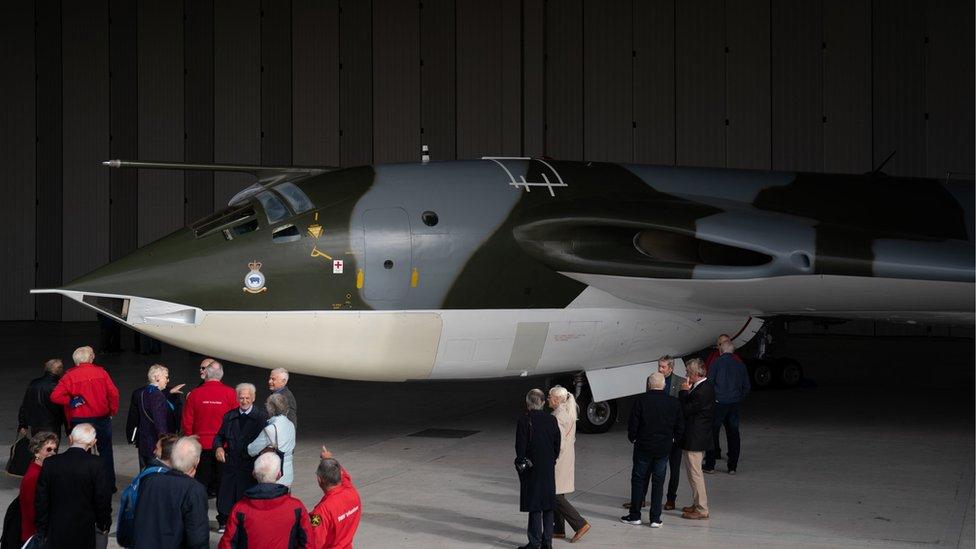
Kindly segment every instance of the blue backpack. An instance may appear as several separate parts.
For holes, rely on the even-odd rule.
[[[153,474],[165,473],[170,469],[159,466],[148,467],[141,471],[123,491],[120,500],[117,530],[117,541],[120,546],[125,547],[129,547],[133,545],[134,541],[134,518],[138,496],[138,491],[141,480],[148,475]]]

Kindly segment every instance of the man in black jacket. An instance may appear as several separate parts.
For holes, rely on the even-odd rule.
[[[134,549],[204,549],[209,547],[209,527],[206,489],[198,482],[193,479],[202,451],[200,443],[193,437],[183,437],[177,441],[173,448],[171,458],[173,469],[163,474],[145,476],[140,485],[134,520]]]
[[[683,445],[683,463],[693,495],[693,504],[682,509],[682,518],[700,520],[709,518],[709,512],[702,468],[704,453],[712,448],[712,426],[715,403],[715,391],[713,383],[705,377],[704,363],[698,358],[687,360],[686,367],[688,378],[684,383],[680,395],[686,427]]]
[[[89,424],[83,423],[74,427],[69,437],[70,446],[64,453],[46,458],[38,480],[35,499],[35,522],[38,537],[46,540],[46,547],[94,548],[96,529],[106,536],[111,526],[111,488],[105,476],[105,468],[101,458],[88,453],[96,443],[95,428]]]
[[[62,407],[52,402],[49,397],[57,384],[64,371],[62,361],[58,359],[48,359],[44,365],[44,375],[31,381],[25,393],[18,415],[18,427],[21,434],[26,436],[29,428],[31,437],[41,431],[51,431],[60,437],[65,423],[64,411]]]
[[[546,399],[545,393],[538,389],[532,389],[526,396],[527,413],[518,420],[516,435],[516,465],[527,459],[532,465],[520,473],[520,511],[529,513],[527,531],[528,543],[518,549],[551,549],[554,521],[555,497],[555,463],[560,451],[561,435],[556,418],[543,410]]]
[[[646,494],[647,476],[651,474],[650,524],[653,529],[662,526],[661,516],[664,482],[672,446],[676,441],[680,441],[684,428],[684,423],[679,402],[664,393],[665,377],[659,372],[654,372],[647,380],[648,391],[639,397],[635,403],[628,422],[628,439],[634,444],[633,459],[630,513],[620,518],[622,522],[637,525],[641,524],[640,513],[641,503]]]
[[[235,503],[244,497],[246,491],[258,483],[253,476],[255,458],[249,455],[247,447],[258,435],[266,425],[268,417],[262,406],[253,406],[256,394],[255,385],[248,383],[242,383],[236,386],[236,391],[239,407],[226,413],[223,417],[221,426],[214,439],[215,459],[223,464],[221,481],[217,498],[217,508],[218,532],[223,533],[229,514]]]

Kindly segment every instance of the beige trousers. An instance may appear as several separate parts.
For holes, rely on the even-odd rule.
[[[709,513],[704,477],[702,470],[702,464],[704,456],[704,452],[683,451],[683,463],[693,495],[693,504],[701,514],[708,515]]]

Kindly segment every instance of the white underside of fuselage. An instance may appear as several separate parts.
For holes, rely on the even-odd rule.
[[[385,381],[491,378],[583,371],[650,362],[664,354],[682,355],[706,347],[719,332],[739,333],[745,342],[762,324],[747,317],[651,309],[624,303],[591,288],[578,301],[578,305],[562,309],[356,311],[213,311],[133,296],[88,294],[129,300],[124,322],[135,330],[165,342],[202,354],[267,368],[284,367],[296,373],[346,379]],[[85,304],[83,292],[54,291]]]

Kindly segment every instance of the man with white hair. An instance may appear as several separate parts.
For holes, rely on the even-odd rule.
[[[277,547],[300,548],[311,547],[312,534],[309,516],[302,502],[289,494],[289,487],[275,483],[282,475],[281,460],[275,452],[260,454],[254,463],[253,474],[258,483],[246,491],[244,497],[234,505],[230,512],[226,528],[218,547],[224,549],[243,547]]]
[[[94,548],[96,530],[106,536],[111,526],[111,489],[106,477],[102,458],[88,453],[96,443],[96,430],[91,424],[83,423],[74,427],[69,436],[70,447],[63,453],[46,458],[40,473],[35,494],[35,524],[38,536],[46,539],[46,547],[65,547]]]
[[[196,479],[205,486],[209,497],[216,497],[219,491],[220,477],[221,473],[219,464],[216,460],[213,443],[214,438],[220,428],[224,414],[237,407],[237,395],[234,389],[221,382],[224,372],[221,362],[213,360],[205,367],[204,374],[205,380],[202,385],[192,390],[187,397],[182,416],[182,429],[184,435],[197,435],[203,450]]]
[[[731,341],[725,341],[720,346],[721,355],[708,370],[708,376],[714,385],[716,401],[713,424],[713,447],[718,448],[720,428],[725,427],[728,447],[727,458],[728,473],[732,475],[736,473],[740,452],[739,409],[740,402],[751,390],[747,368],[734,354],[734,346]],[[716,459],[715,449],[706,453],[703,469],[704,473],[713,473]]]
[[[134,523],[134,542],[132,547],[136,549],[204,549],[209,547],[209,529],[206,491],[204,487],[193,479],[199,465],[202,448],[196,437],[182,437],[174,444],[171,455],[172,469],[164,473],[147,476],[142,480],[136,505]]]
[[[287,386],[289,379],[289,374],[287,369],[283,368],[275,368],[270,373],[268,381],[268,387],[271,392],[282,394],[286,400],[288,406],[288,410],[286,416],[297,429],[297,402],[292,392]]]
[[[75,366],[64,374],[51,394],[51,401],[65,407],[70,427],[85,423],[91,424],[95,428],[97,435],[97,449],[105,468],[105,475],[114,493],[115,480],[111,418],[117,414],[119,406],[119,392],[108,373],[100,366],[94,364],[95,352],[90,346],[84,346],[75,350],[72,356]]]
[[[152,364],[147,373],[149,384],[138,388],[132,393],[126,426],[126,433],[129,442],[137,446],[140,469],[145,468],[154,458],[156,443],[160,435],[178,432],[182,406],[182,389],[185,384],[180,384],[165,392],[169,381],[169,369],[161,364]]]
[[[254,406],[256,391],[255,385],[248,383],[240,383],[236,388],[238,407],[226,413],[223,417],[220,429],[214,439],[215,459],[222,464],[221,482],[217,498],[217,509],[218,533],[224,529],[231,509],[256,482],[252,473],[254,467],[255,459],[248,454],[247,447],[258,435],[266,424],[268,417],[262,406]]]
[[[673,444],[681,440],[684,428],[684,421],[679,401],[664,393],[665,377],[659,372],[655,372],[647,378],[647,392],[639,396],[635,402],[628,422],[628,439],[634,444],[631,486],[631,500],[630,513],[620,518],[621,522],[637,525],[641,524],[640,512],[641,504],[646,494],[647,484],[646,477],[651,474],[650,523],[652,528],[662,527],[662,501],[665,477]]]

